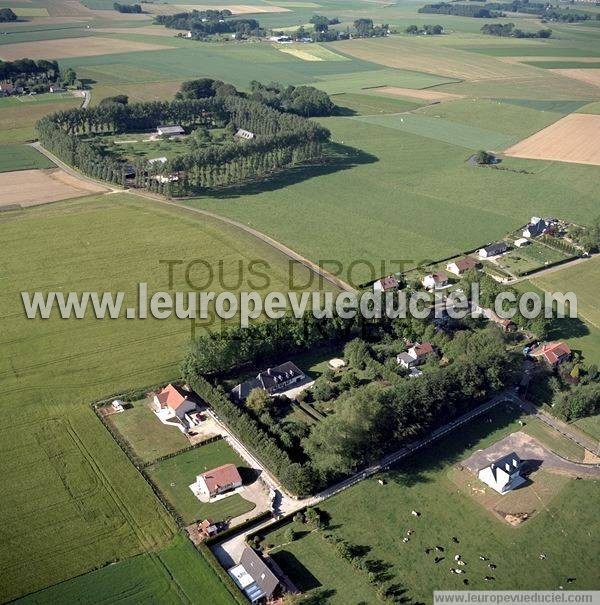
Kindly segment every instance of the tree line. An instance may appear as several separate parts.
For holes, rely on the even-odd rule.
[[[593,13],[577,10],[564,9],[544,2],[530,2],[527,0],[514,0],[511,2],[491,2],[486,5],[490,10],[529,14],[539,16],[543,22],[548,21],[565,22],[569,23],[583,21],[591,19],[600,19],[600,13]]]
[[[17,21],[17,16],[12,9],[8,8],[0,8],[0,22],[12,22]]]
[[[405,33],[412,35],[421,35],[419,34],[428,35],[440,35],[444,33],[444,28],[440,25],[431,25],[427,24],[420,28],[416,25],[411,25],[405,28]]]
[[[14,82],[18,79],[42,76],[40,77],[53,81],[57,79],[60,75],[59,63],[55,60],[49,60],[41,59],[35,60],[25,58],[12,61],[0,61],[0,80],[6,80]]]
[[[118,11],[118,12],[127,14],[131,13],[136,14],[142,14],[142,8],[140,4],[122,4],[115,2],[113,5],[114,10]]]
[[[484,329],[462,329],[452,337],[444,335],[435,337],[443,349],[447,365],[440,367],[437,361],[418,380],[404,379],[385,363],[376,358],[381,354],[389,360],[386,342],[398,342],[405,337],[434,338],[433,325],[429,322],[409,319],[385,320],[375,323],[357,319],[343,320],[338,317],[318,319],[308,315],[301,319],[287,316],[280,320],[255,323],[246,328],[232,327],[221,333],[202,336],[193,344],[182,365],[183,378],[193,387],[198,384],[206,392],[205,383],[234,368],[252,366],[263,368],[304,351],[336,342],[348,342],[344,355],[351,368],[362,371],[363,379],[358,379],[347,369],[339,379],[328,376],[321,383],[334,381],[335,413],[328,415],[310,428],[299,422],[279,418],[276,408],[285,404],[258,402],[242,404],[232,402],[220,387],[212,387],[210,405],[215,399],[215,391],[220,392],[216,410],[248,423],[248,438],[253,439],[252,432],[262,434],[261,440],[280,450],[280,454],[258,454],[276,473],[278,464],[285,473],[287,487],[299,494],[311,493],[396,449],[476,406],[513,380],[515,363],[505,346],[501,332],[494,326]],[[389,364],[397,367],[394,355]],[[323,401],[330,397],[316,394]],[[345,380],[346,374],[353,379]]]
[[[515,27],[514,23],[507,23],[503,24],[485,24],[481,29],[481,33],[501,37],[528,38],[550,38],[552,34],[552,29],[541,29],[536,32],[527,32]]]
[[[235,184],[250,178],[262,176],[290,165],[320,158],[322,151],[322,143],[330,137],[329,131],[317,124],[295,115],[281,113],[260,103],[239,97],[230,96],[223,98],[181,99],[168,102],[151,102],[128,104],[109,102],[91,108],[65,110],[42,118],[37,125],[40,140],[44,146],[68,164],[95,178],[123,184],[127,174],[135,173],[135,185],[169,195],[182,195],[210,188]],[[126,162],[111,157],[100,143],[93,140],[83,140],[80,134],[112,133],[135,131],[146,131],[164,123],[178,124],[189,127],[208,126],[218,123],[231,125],[232,130],[243,128],[256,134],[254,140],[192,149],[170,160],[164,165],[151,166],[144,160],[135,161],[133,168]]]
[[[443,14],[457,16],[480,18],[496,18],[506,16],[501,12],[492,10],[488,7],[442,2],[437,3],[428,4],[418,9],[419,13]]]
[[[265,34],[257,20],[249,18],[230,19],[232,12],[228,10],[212,10],[202,11],[195,10],[171,15],[159,15],[155,16],[155,22],[168,28],[191,31],[193,38],[199,39],[216,34],[230,33],[248,36],[261,36]]]

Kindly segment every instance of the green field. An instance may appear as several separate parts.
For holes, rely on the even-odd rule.
[[[194,546],[182,536],[178,536],[169,545],[155,553],[142,554],[57,585],[16,601],[20,605],[42,605],[60,603],[78,603],[82,605],[94,605],[102,603],[119,603],[135,605],[142,603],[160,603],[164,605],[178,605],[182,603],[198,603],[198,595],[210,595],[210,602],[216,605],[228,605],[236,602],[205,560],[195,552]]]
[[[149,466],[146,470],[151,479],[158,487],[181,516],[186,524],[207,518],[223,521],[251,511],[256,506],[251,502],[247,501],[238,494],[234,494],[212,503],[203,503],[198,500],[189,488],[189,484],[195,483],[197,475],[227,463],[232,463],[236,465],[245,483],[254,479],[252,472],[243,461],[223,439],[216,442],[195,448]]]
[[[14,144],[6,145],[0,144],[0,172],[7,172],[17,170],[39,169],[50,168],[54,166],[47,158],[34,149],[28,146]]]
[[[19,292],[24,290],[123,291],[132,302],[139,281],[148,283],[149,291],[169,289],[168,273],[160,258],[187,261],[202,258],[213,264],[223,261],[223,274],[229,285],[251,259],[265,259],[272,281],[264,288],[287,289],[287,264],[274,250],[242,233],[213,221],[129,195],[120,194],[59,203],[22,212],[4,212],[0,216],[3,244],[3,288],[0,296],[3,355],[0,360],[0,379],[4,420],[0,442],[3,504],[0,517],[4,537],[0,557],[0,601],[6,601],[74,577],[110,562],[163,547],[172,537],[176,526],[148,486],[88,406],[92,400],[133,387],[142,387],[175,378],[191,332],[189,322],[176,320],[127,320],[63,319],[25,320]],[[173,290],[187,290],[183,271],[175,270]],[[189,273],[196,282],[203,277],[198,269]]]
[[[181,431],[174,427],[163,425],[148,406],[148,400],[142,400],[133,403],[131,408],[127,408],[124,412],[112,415],[107,419],[117,430],[120,435],[127,441],[136,455],[143,462],[152,462],[158,458],[179,451],[190,444]]]
[[[455,482],[456,472],[453,467],[477,449],[486,447],[518,428],[515,414],[498,409],[491,414],[492,424],[483,418],[405,461],[385,474],[386,485],[382,487],[375,479],[368,479],[319,505],[330,517],[330,525],[340,537],[366,550],[366,559],[377,562],[388,578],[386,584],[403,591],[403,598],[430,604],[434,589],[464,590],[462,578],[468,577],[470,590],[489,590],[491,585],[482,579],[487,575],[495,576],[494,589],[556,589],[570,576],[576,577],[577,589],[594,589],[597,585],[597,572],[593,557],[581,557],[581,552],[594,552],[598,522],[594,504],[598,502],[597,482],[565,480],[561,477],[539,474],[534,479],[539,488],[552,490],[540,511],[522,526],[514,528],[490,513],[465,484]],[[340,559],[318,534],[302,532],[296,541],[275,548],[274,556],[291,577],[305,583],[312,593],[327,593],[329,597],[318,602],[336,604],[348,603],[346,587],[361,586],[355,589],[359,599],[369,587],[366,575]],[[452,576],[448,571],[455,553],[459,553],[467,563],[465,576]],[[423,550],[437,545],[444,547],[446,560],[435,566],[433,559],[434,554],[426,555]],[[284,530],[266,535],[263,544],[281,544]],[[482,553],[498,567],[491,573],[486,564],[478,559]],[[409,528],[415,530],[408,543],[401,542]],[[539,561],[539,552],[547,553],[547,560]],[[411,510],[420,511],[421,518],[411,516]],[[525,498],[515,493],[503,498]],[[459,544],[453,544],[452,537],[457,537]]]
[[[203,197],[188,203],[227,215],[250,224],[314,260],[336,259],[348,269],[353,261],[364,259],[378,266],[372,273],[365,265],[355,265],[351,272],[356,284],[378,278],[386,270],[379,268],[381,261],[403,260],[409,265],[424,259],[439,259],[477,247],[515,230],[535,215],[557,216],[583,223],[597,213],[596,184],[600,169],[593,166],[570,165],[508,158],[502,162],[503,171],[470,166],[466,161],[481,140],[479,129],[439,120],[440,126],[465,137],[473,136],[471,149],[401,130],[400,115],[351,118],[330,118],[321,120],[333,133],[341,158],[337,166],[307,172],[319,177],[284,181],[276,188],[260,188],[236,198]],[[447,136],[447,130],[435,131],[437,119],[410,114],[411,122],[420,128],[430,128],[431,136]],[[492,125],[499,130],[491,134],[492,141],[510,140],[514,135],[502,133],[503,123]],[[289,212],[303,212],[303,229],[288,220]],[[460,229],[452,228],[458,221]]]

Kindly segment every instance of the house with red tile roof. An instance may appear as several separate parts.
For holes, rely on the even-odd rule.
[[[427,275],[422,279],[422,283],[425,288],[429,290],[433,290],[442,288],[448,285],[448,276],[444,271],[439,271]]]
[[[447,271],[455,275],[460,276],[470,270],[477,269],[478,265],[477,261],[471,257],[465,257],[448,263],[446,267]]]
[[[196,408],[196,404],[188,398],[188,394],[172,384],[170,384],[154,395],[151,404],[153,411],[158,412],[165,409],[171,412],[173,416],[183,419],[187,413],[194,411]]]
[[[207,498],[212,498],[225,492],[236,489],[242,486],[242,480],[237,468],[234,464],[229,463],[208,471],[197,476],[195,487],[201,496]]]
[[[399,289],[400,285],[398,280],[395,276],[391,275],[390,276],[384,277],[376,281],[373,285],[373,289],[374,293],[381,292],[395,291]]]
[[[550,343],[545,343],[533,349],[529,353],[529,355],[534,358],[542,359],[553,368],[568,360],[571,358],[572,353],[569,346],[563,340],[558,342]]]

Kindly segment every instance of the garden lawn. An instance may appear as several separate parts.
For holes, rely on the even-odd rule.
[[[155,603],[159,602],[163,605],[175,605],[197,603],[199,595],[210,595],[210,603],[216,605],[228,605],[236,602],[220,579],[216,576],[206,560],[198,554],[192,544],[182,536],[177,536],[169,545],[155,553],[142,554],[67,581],[16,601],[17,605],[51,605],[57,603],[77,603],[81,605],[93,605],[103,603],[117,603],[136,605],[140,603]]]
[[[406,591],[403,596],[417,602],[432,603],[433,590],[464,590],[463,577],[468,578],[470,590],[490,590],[490,583],[483,581],[486,575],[495,576],[494,589],[541,589],[556,590],[569,576],[576,577],[576,589],[583,590],[597,588],[597,571],[593,556],[582,557],[581,553],[596,552],[596,537],[600,524],[596,511],[600,500],[596,481],[556,481],[548,484],[555,493],[546,494],[546,507],[519,527],[512,527],[486,509],[466,487],[451,481],[452,469],[476,450],[487,447],[520,427],[516,422],[519,412],[501,407],[412,457],[408,458],[384,475],[385,486],[378,484],[377,477],[365,480],[319,505],[330,517],[330,525],[335,533],[350,543],[367,550],[366,559],[378,562],[389,578],[387,584]],[[329,554],[294,544],[284,549],[295,549],[299,560],[283,566],[284,572],[297,573],[303,581],[310,582],[311,578],[304,568],[319,579],[319,572],[339,566],[341,561],[332,549]],[[336,578],[323,582],[314,590],[334,591],[327,603],[348,603],[339,587],[360,580],[364,590],[369,586],[365,575],[348,565]],[[466,562],[465,576],[455,576],[448,573],[456,553]],[[436,553],[425,554],[425,548],[443,546],[445,560],[436,565],[433,560]],[[492,573],[478,555],[483,555],[498,566]],[[264,544],[276,543],[276,533],[265,536]],[[415,530],[407,543],[401,542],[408,529]],[[472,482],[476,488],[484,487],[474,476]],[[421,512],[419,519],[411,515],[412,509]],[[539,560],[540,551],[546,553],[547,560]],[[457,537],[459,544],[453,544],[452,537]],[[535,489],[535,484],[523,489]],[[311,541],[319,539],[311,534]]]
[[[114,194],[1,213],[3,287],[0,294],[2,355],[0,359],[0,409],[4,418],[0,438],[0,452],[2,548],[0,552],[0,602],[8,601],[133,555],[160,549],[171,540],[176,526],[150,488],[94,414],[90,406],[92,401],[133,388],[139,388],[175,379],[192,330],[189,321],[171,320],[93,319],[62,319],[55,313],[48,319],[25,319],[20,291],[124,291],[126,303],[134,304],[138,282],[147,282],[149,292],[170,290],[167,268],[159,260],[170,259],[186,262],[203,257],[219,274],[219,265],[230,289],[242,274],[240,288],[249,289],[246,267],[250,260],[265,259],[270,282],[262,281],[263,289],[287,291],[287,261],[269,247],[239,231],[203,217],[127,194]],[[174,270],[172,290],[188,291],[182,267]],[[197,267],[189,276],[197,281],[205,277]]]
[[[31,147],[24,145],[13,144],[9,145],[0,145],[0,172],[7,172],[19,170],[41,169],[55,167],[47,158]]]
[[[583,418],[579,419],[573,423],[580,429],[595,439],[600,440],[600,415],[590,416],[592,417]]]
[[[223,439],[219,441],[195,448],[149,466],[146,470],[150,479],[154,482],[187,524],[210,517],[216,521],[223,520],[243,514],[250,511],[255,507],[254,503],[245,500],[237,493],[212,503],[202,503],[188,487],[195,482],[198,475],[227,463],[232,463],[236,465],[244,482],[251,477],[252,473],[243,461]]]
[[[151,462],[160,457],[177,452],[189,445],[189,441],[177,427],[167,426],[161,422],[151,410],[147,400],[142,400],[134,403],[123,412],[110,415],[107,420],[115,427],[118,432],[129,444],[134,452],[142,462]]]

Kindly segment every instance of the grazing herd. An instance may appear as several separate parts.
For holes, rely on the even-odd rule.
[[[445,548],[439,544],[434,547],[428,547],[424,549],[424,553],[427,557],[434,551],[436,554],[433,560],[434,564],[438,564],[445,560]],[[463,560],[462,555],[459,553],[454,555],[454,560],[456,567],[450,567],[450,574],[457,575],[465,574],[466,570],[461,568],[467,566],[467,562]],[[495,571],[498,567],[496,563],[490,562],[487,556],[480,554],[478,559],[482,562],[487,562],[488,570]],[[405,536],[401,539],[405,545],[410,541],[410,537],[415,533],[415,529],[408,529]],[[497,579],[492,575],[486,575],[482,578],[486,582],[493,582]],[[411,510],[411,515],[418,518],[421,517],[421,513],[415,510]],[[457,545],[461,543],[457,536],[451,538],[453,544]],[[568,577],[565,581],[569,584],[575,582],[576,578],[572,577]],[[545,560],[547,556],[545,553],[539,553],[539,560]],[[469,585],[470,582],[468,578],[463,578],[463,585]],[[563,585],[558,587],[563,590]]]

